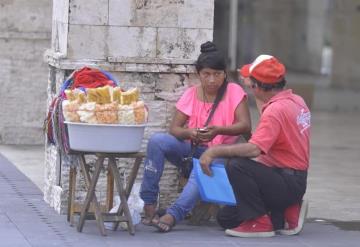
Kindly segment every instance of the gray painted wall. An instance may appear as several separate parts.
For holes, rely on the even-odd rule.
[[[34,0],[30,1],[22,0],[1,0],[0,5],[0,101],[0,144],[42,144],[44,139],[42,132],[42,124],[44,119],[46,108],[47,66],[43,61],[43,54],[46,48],[50,46],[51,26],[51,1],[45,0]]]

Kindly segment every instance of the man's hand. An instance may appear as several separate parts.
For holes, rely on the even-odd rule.
[[[215,157],[213,155],[212,150],[213,149],[209,148],[201,155],[200,159],[199,159],[202,170],[206,175],[211,176],[212,174],[210,167],[210,165],[212,161]]]

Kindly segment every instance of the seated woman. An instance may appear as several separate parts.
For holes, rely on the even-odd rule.
[[[201,45],[201,52],[196,63],[197,72],[201,83],[186,90],[176,105],[176,111],[170,127],[170,134],[164,133],[156,133],[149,139],[144,168],[144,174],[140,194],[145,204],[144,208],[145,216],[143,224],[156,226],[162,232],[169,232],[173,225],[184,218],[194,206],[199,197],[197,185],[192,172],[180,196],[160,219],[156,219],[156,206],[159,189],[159,182],[163,172],[165,159],[181,169],[182,159],[192,153],[197,159],[209,147],[221,144],[230,144],[235,142],[239,135],[251,133],[251,123],[246,94],[238,84],[227,81],[225,58],[212,42],[207,42]],[[196,144],[193,153],[191,142]],[[214,104],[216,110],[211,114]]]

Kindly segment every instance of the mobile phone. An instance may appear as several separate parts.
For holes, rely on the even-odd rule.
[[[198,130],[200,133],[204,133],[208,131],[207,128],[201,128]]]

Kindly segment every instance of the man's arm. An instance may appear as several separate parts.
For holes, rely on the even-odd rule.
[[[226,145],[221,145],[213,147],[208,149],[201,155],[200,160],[200,164],[204,173],[210,176],[211,174],[210,165],[213,159],[217,158],[218,157],[246,157],[253,158],[258,156],[261,154],[261,150],[259,149],[257,145],[250,143],[238,143],[240,144]]]

